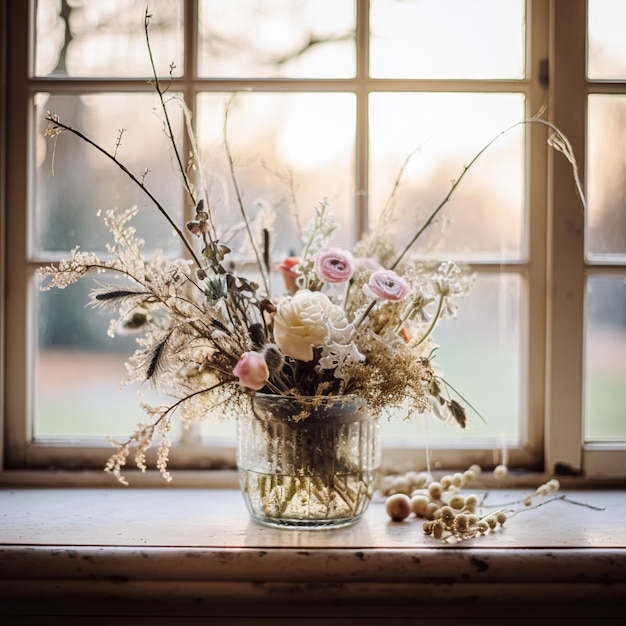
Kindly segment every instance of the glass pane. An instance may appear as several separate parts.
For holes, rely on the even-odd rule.
[[[201,0],[198,67],[200,76],[221,77],[251,77],[342,78],[354,76],[355,71],[355,11],[354,0],[228,0]]]
[[[586,250],[588,256],[606,261],[612,260],[626,262],[626,165],[624,161],[624,154],[626,150],[626,96],[608,95],[591,95],[588,104],[588,143],[587,194],[588,200]]]
[[[378,78],[407,78],[442,79],[446,78],[477,79],[503,78],[520,79],[525,76],[525,0],[417,0],[410,2],[395,0],[371,0],[370,22],[371,26],[371,76]]]
[[[626,441],[626,276],[593,276],[588,279],[586,309],[585,366],[585,402],[584,437],[587,442],[610,441]]]
[[[96,285],[91,280],[84,279],[62,290],[36,293],[37,309],[38,348],[35,361],[34,438],[97,436],[113,436],[125,439],[134,428],[136,423],[147,419],[140,406],[140,402],[159,403],[158,397],[145,385],[139,389],[135,386],[120,389],[120,383],[127,373],[124,364],[136,347],[132,336],[110,338],[106,335],[110,314],[94,309],[85,310],[89,290]]]
[[[624,29],[626,22],[626,4],[621,0],[588,0],[588,53],[587,70],[589,79],[626,79],[626,40],[624,36]]]
[[[522,383],[521,367],[524,341],[521,314],[525,307],[522,278],[514,274],[478,274],[476,282],[466,297],[460,301],[457,319],[443,319],[436,332],[434,340],[439,346],[435,361],[442,371],[444,379],[458,391],[480,414],[468,409],[468,427],[460,430],[456,425],[442,422],[431,415],[417,415],[408,423],[400,419],[384,420],[380,426],[386,444],[400,447],[425,444],[440,445],[454,441],[455,445],[472,445],[479,441],[497,444],[503,440],[509,445],[519,444],[522,436],[522,417],[521,413]]]
[[[146,8],[146,0],[85,0],[61,3],[56,0],[37,0],[36,25],[35,70],[36,76],[61,75],[81,77],[126,77],[137,76],[148,77],[153,75],[149,58],[144,27]],[[150,41],[157,73],[161,76],[169,76],[171,64],[175,65],[173,76],[180,76],[183,66],[183,0],[151,0],[149,4],[150,20]]]
[[[396,221],[386,223],[394,233],[397,247],[404,247],[450,191],[451,181],[458,179],[467,163],[497,134],[524,117],[524,97],[519,94],[381,93],[370,97],[370,137],[371,147],[370,170],[370,228],[380,228],[377,222],[383,208],[392,197]],[[466,260],[518,260],[524,255],[524,128],[520,126],[504,135],[475,162],[454,192],[434,223],[417,241],[414,252],[425,257],[436,258],[449,257]],[[399,187],[392,193],[397,176],[409,156]]]
[[[351,246],[355,239],[353,212],[354,200],[354,148],[355,104],[353,94],[304,93],[300,94],[241,93],[231,103],[228,118],[228,139],[235,164],[238,185],[243,193],[243,201],[247,214],[260,226],[264,223],[273,229],[272,254],[275,260],[297,253],[301,247],[297,224],[305,226],[312,215],[314,207],[326,196],[339,225],[334,238],[335,245]],[[232,235],[242,231],[242,218],[225,155],[223,134],[225,106],[231,95],[217,94],[200,94],[198,105],[198,136],[212,204],[219,224]],[[245,253],[244,236],[225,241],[233,248]]]
[[[84,250],[102,250],[112,239],[101,217],[107,210],[117,208],[124,210],[137,204],[139,211],[133,222],[150,250],[157,248],[176,253],[180,248],[171,228],[145,193],[109,159],[77,137],[65,131],[56,140],[43,136],[48,123],[44,118],[47,111],[59,115],[62,122],[82,132],[116,157],[140,180],[144,180],[146,186],[179,223],[181,218],[182,186],[170,154],[170,144],[164,132],[156,97],[151,94],[103,94],[75,96],[40,94],[36,98],[36,187],[32,233],[35,251],[68,251],[78,245]],[[182,132],[182,116],[180,107],[173,102],[169,109],[175,135],[180,139]],[[117,148],[120,129],[126,129]]]

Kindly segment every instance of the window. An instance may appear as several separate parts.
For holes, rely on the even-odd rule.
[[[342,227],[335,241],[347,246],[375,223],[406,160],[395,202],[403,221],[398,226],[398,245],[422,223],[478,151],[499,132],[547,107],[546,117],[571,139],[588,197],[588,212],[582,209],[567,160],[547,147],[547,127],[521,124],[498,139],[472,167],[435,224],[418,243],[425,258],[455,258],[476,274],[476,285],[461,304],[459,319],[440,325],[438,358],[447,379],[479,410],[485,421],[472,413],[469,432],[427,419],[382,424],[390,464],[408,467],[423,465],[426,441],[441,466],[458,467],[476,461],[488,467],[504,454],[510,465],[531,470],[553,469],[593,477],[624,476],[626,449],[626,242],[622,203],[622,117],[626,109],[626,46],[615,28],[626,15],[621,3],[608,0],[448,0],[436,2],[389,0],[284,1],[153,0],[150,39],[156,69],[171,98],[189,107],[216,203],[226,226],[238,227],[227,209],[232,192],[222,149],[225,104],[230,101],[227,129],[251,212],[271,205],[278,213],[278,253],[288,254],[295,245],[293,205],[300,207],[303,221],[323,195],[328,197]],[[35,268],[63,257],[79,242],[84,249],[103,249],[108,238],[100,214],[117,205],[139,205],[138,230],[167,253],[180,253],[169,230],[125,176],[90,147],[69,136],[54,144],[42,136],[48,110],[113,151],[183,220],[194,208],[185,206],[181,189],[171,184],[174,173],[158,117],[143,27],[144,2],[40,1],[6,6],[6,77],[3,200],[6,222],[4,376],[5,468],[100,468],[111,453],[105,435],[125,435],[141,416],[135,389],[117,390],[133,340],[106,338],[107,317],[84,312],[88,283],[57,292],[39,293]],[[233,463],[233,425],[218,423],[176,433],[172,468],[223,467]],[[182,152],[186,154],[183,108],[172,106],[172,121]]]

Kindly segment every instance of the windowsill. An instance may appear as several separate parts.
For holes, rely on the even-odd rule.
[[[580,615],[573,605],[594,606],[594,616],[619,607],[626,595],[626,497],[625,491],[566,491],[569,498],[605,509],[601,511],[558,500],[510,519],[502,531],[454,545],[445,545],[424,535],[417,519],[391,524],[381,499],[375,501],[360,522],[351,527],[329,531],[289,531],[263,527],[250,521],[239,491],[231,489],[0,489],[0,609],[11,600],[36,612],[71,614],[79,610],[111,615],[132,605],[135,614],[148,606],[150,611],[201,614],[210,609],[212,615],[244,615],[246,606],[256,606],[254,615],[273,606],[305,605],[321,611],[320,604],[337,602],[336,610],[352,607],[350,615],[371,615],[383,605],[396,612],[413,605],[459,607],[471,604],[473,609],[509,603],[538,607],[556,606]],[[518,499],[529,492],[492,490],[487,501],[495,503]]]

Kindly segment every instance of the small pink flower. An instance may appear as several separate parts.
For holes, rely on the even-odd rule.
[[[263,354],[254,351],[250,351],[242,354],[239,360],[233,369],[233,375],[239,378],[239,385],[255,390],[261,390],[269,378],[269,370]]]
[[[315,256],[315,271],[319,279],[328,283],[340,283],[350,280],[355,270],[353,255],[348,251],[333,248],[333,249],[322,251]]]
[[[285,286],[288,292],[293,295],[298,289],[296,282],[296,280],[300,274],[295,268],[301,263],[301,259],[297,257],[286,257],[281,263],[277,265],[277,269],[281,272]]]
[[[372,273],[367,284],[363,286],[363,291],[367,297],[377,300],[381,299],[384,300],[398,301],[406,297],[410,289],[408,283],[392,270],[381,269]]]

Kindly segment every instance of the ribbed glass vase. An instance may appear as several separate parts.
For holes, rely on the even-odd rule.
[[[237,461],[241,489],[250,514],[258,522],[276,527],[321,529],[348,525],[357,521],[368,507],[375,487],[376,473],[380,462],[379,419],[370,415],[364,402],[356,396],[339,396],[327,398],[320,406],[300,402],[288,397],[257,393],[253,399],[251,411],[238,417]]]

